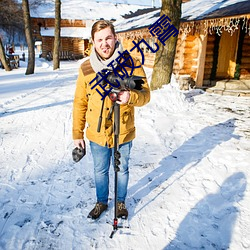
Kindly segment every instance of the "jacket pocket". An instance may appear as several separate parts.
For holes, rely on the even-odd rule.
[[[132,107],[128,107],[128,106],[121,109],[120,122],[120,133],[123,134],[128,132],[134,129],[134,108]]]

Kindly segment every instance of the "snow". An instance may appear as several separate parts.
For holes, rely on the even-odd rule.
[[[127,4],[135,4],[139,5],[160,7],[161,6],[161,2],[163,1],[159,0],[108,0],[108,1],[113,3],[117,3],[122,4],[120,3]],[[107,0],[100,0],[96,1],[101,3],[103,2],[107,2]]]
[[[82,61],[61,61],[61,69],[53,71],[52,63],[37,57],[36,62],[35,74],[25,76],[26,63],[21,60],[21,67],[10,72],[0,71],[0,223],[0,249],[6,250],[21,249],[124,249],[128,250],[135,249],[149,250],[154,249],[250,249],[250,211],[249,207],[250,197],[249,185],[250,181],[250,102],[250,98],[224,96],[209,94],[199,90],[180,91],[174,78],[169,85],[151,92],[151,102],[144,107],[136,108],[136,120],[137,136],[133,143],[130,165],[130,177],[126,204],[129,212],[128,224],[130,228],[119,228],[113,239],[109,238],[112,228],[114,212],[113,172],[111,167],[110,199],[108,211],[96,222],[91,223],[85,218],[95,203],[95,193],[91,153],[87,142],[87,155],[78,163],[74,163],[71,156],[73,145],[71,137],[72,105],[78,69]],[[153,70],[145,68],[149,81]]]
[[[122,18],[123,15],[132,13],[140,9],[144,9],[152,7],[152,3],[150,6],[150,1],[144,1],[140,0],[134,1],[103,1],[85,0],[83,5],[82,0],[71,0],[73,1],[62,0],[61,9],[61,15],[63,19],[78,20],[82,20],[87,21],[87,28],[77,27],[61,27],[61,36],[66,37],[77,37],[87,39],[90,37],[90,31],[89,27],[91,27],[93,21],[102,18],[110,20],[113,19],[117,19],[114,23],[117,32],[126,31],[132,29],[136,29],[149,26],[158,20],[160,15],[160,9],[157,9],[151,12],[135,17],[127,19]],[[187,21],[205,18],[205,16],[216,10],[221,9],[234,4],[247,1],[248,0],[206,0],[202,1],[198,0],[192,0],[182,4],[182,19]],[[50,1],[45,1],[45,3],[36,9],[31,9],[31,17],[54,18],[54,3]],[[48,27],[46,29],[42,28],[41,31],[42,36],[54,36],[54,28]],[[154,1],[154,7],[161,7],[161,1]]]
[[[186,21],[190,21],[198,19],[205,19],[207,15],[211,14],[213,11],[228,7],[237,3],[245,2],[248,0],[225,0],[227,1],[221,0],[203,0],[205,1],[197,0],[192,0],[182,4],[182,13],[181,18]],[[148,13],[126,19],[121,18],[114,22],[115,27],[117,32],[139,29],[139,28],[148,27],[152,24],[156,22],[160,17],[160,13],[161,9],[157,7],[157,9],[152,11]],[[250,10],[244,10],[244,13],[249,13]]]
[[[216,10],[224,8],[241,2],[246,2],[250,0],[206,0],[202,1],[198,0],[192,0],[188,2],[183,4],[182,5],[182,18],[188,21],[197,19],[201,19],[205,17],[207,14],[211,13]]]
[[[91,36],[91,28],[87,27],[86,28],[82,27],[63,27],[60,29],[61,33],[60,36],[63,37],[76,37],[84,39],[89,39]],[[41,28],[41,35],[44,36],[54,36],[55,30],[54,28],[45,28],[47,29]]]
[[[138,29],[144,27],[149,27],[150,25],[155,23],[160,17],[160,10],[158,9],[148,13],[139,16],[131,17],[133,18],[123,19],[121,18],[114,22],[115,30],[118,32],[120,32],[134,29]]]
[[[61,0],[61,15],[62,19],[81,20],[96,20],[102,18],[110,20],[113,19],[117,19],[121,17],[121,15],[128,14],[128,13],[137,11],[138,9],[149,8],[152,6],[145,5],[135,4],[137,3],[129,4],[124,3],[118,4],[106,1],[99,3],[98,1],[88,0],[83,1],[81,0],[71,0],[73,1],[65,0]],[[32,17],[49,18],[54,18],[55,14],[54,10],[56,5],[51,1],[46,0],[44,4],[35,9],[30,10]]]

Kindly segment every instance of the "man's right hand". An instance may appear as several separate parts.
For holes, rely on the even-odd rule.
[[[79,148],[80,147],[85,148],[85,143],[83,139],[78,139],[74,140],[74,145]]]
[[[76,148],[73,149],[72,154],[73,159],[75,162],[79,162],[85,155],[86,154],[85,143],[83,139],[76,139],[78,140],[74,140],[74,145],[75,143]]]

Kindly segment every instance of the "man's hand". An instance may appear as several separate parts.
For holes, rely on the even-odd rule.
[[[78,139],[74,140],[74,145],[79,148],[80,147],[85,148],[85,143],[83,139]]]
[[[72,154],[73,159],[75,162],[79,162],[85,155],[86,154],[85,143],[83,139],[76,139],[78,140],[74,140],[74,145],[75,143],[76,148],[73,149]]]
[[[125,104],[128,103],[130,96],[130,91],[126,90],[125,91],[121,91],[118,93],[117,100],[116,102],[121,105],[121,104]]]

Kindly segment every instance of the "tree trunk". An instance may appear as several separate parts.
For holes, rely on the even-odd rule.
[[[28,0],[22,0],[22,6],[24,18],[25,34],[28,47],[28,63],[25,75],[33,74],[34,73],[35,63],[35,56],[34,43],[32,35],[32,29],[31,25],[30,16],[29,4]]]
[[[165,46],[158,40],[159,49],[156,53],[153,70],[152,79],[150,86],[152,90],[156,89],[161,88],[163,84],[167,84],[170,83],[174,60],[175,54],[176,45],[178,36],[172,36],[165,41]],[[179,30],[180,21],[181,13],[181,6],[182,0],[162,0],[161,16],[165,14],[171,19],[171,23]]]
[[[54,41],[53,58],[53,70],[60,68],[59,47],[60,49],[60,34],[61,10],[61,0],[56,0],[55,3],[55,26]]]
[[[6,71],[11,71],[11,69],[7,62],[5,53],[3,44],[2,43],[1,36],[0,39],[0,59],[1,63]]]

